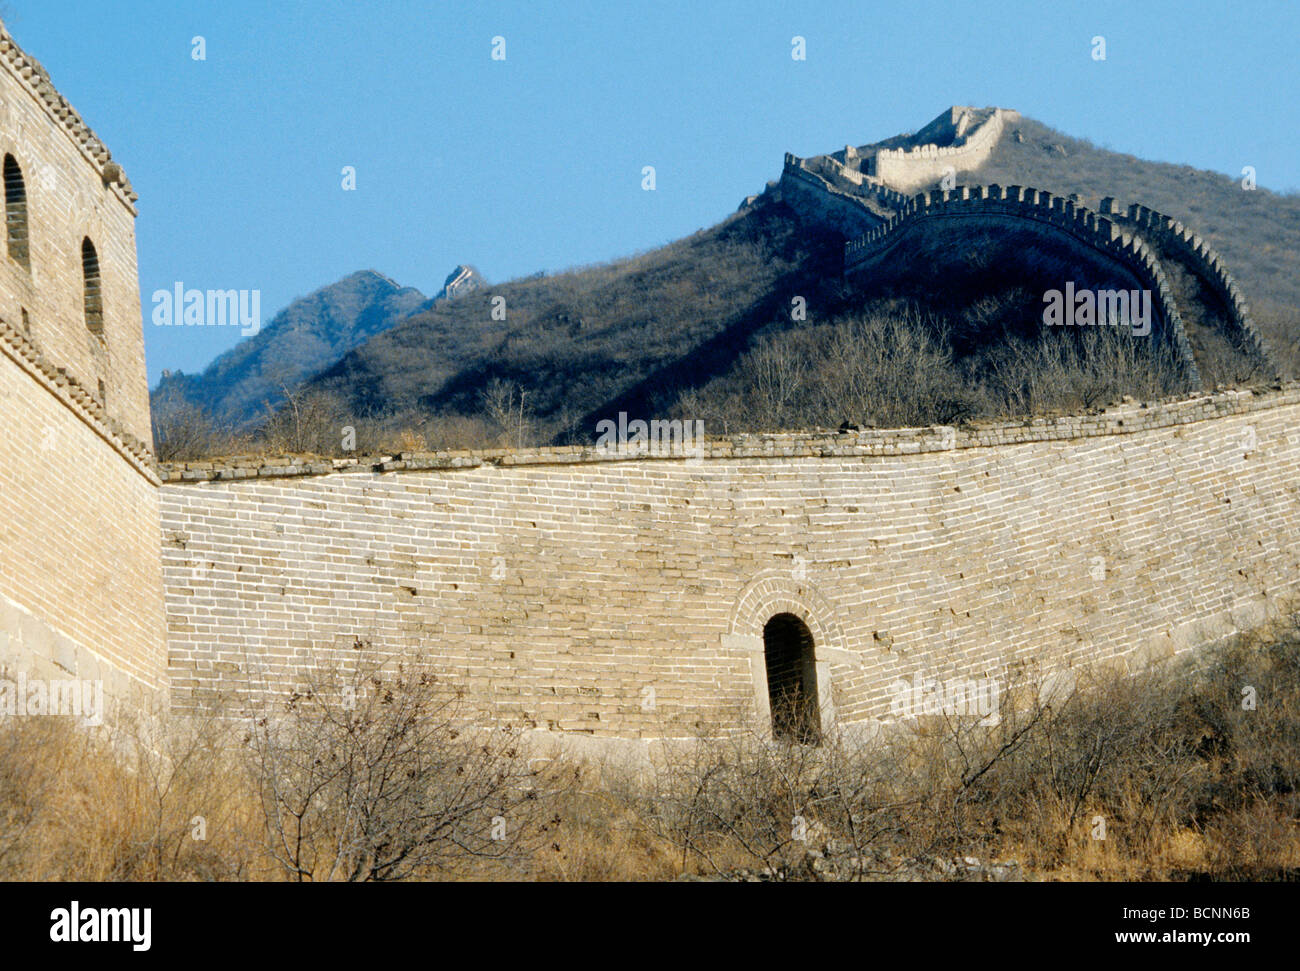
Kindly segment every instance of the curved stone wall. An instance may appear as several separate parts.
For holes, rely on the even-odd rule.
[[[1163,244],[1172,248],[1194,265],[1226,307],[1240,338],[1275,378],[1277,373],[1271,352],[1251,319],[1248,305],[1234,278],[1219,255],[1205,240],[1179,220],[1139,204],[1131,204],[1123,214],[1112,198],[1101,200],[1101,213],[1122,223],[1135,225],[1143,234],[1157,238]]]
[[[495,718],[568,737],[638,739],[692,736],[699,728],[761,707],[764,691],[762,627],[777,612],[802,616],[813,633],[820,697],[846,725],[890,716],[890,685],[915,678],[991,678],[1005,684],[1101,659],[1140,665],[1255,626],[1300,589],[1300,389],[1300,383],[1273,392],[1202,395],[1163,403],[1122,405],[1095,414],[973,426],[756,436],[710,441],[700,456],[611,455],[583,448],[391,456],[350,463],[286,460],[169,467],[161,493],[170,663],[175,707],[192,710],[222,692],[237,699],[293,690],[306,667],[348,658],[358,637],[386,650],[423,650],[476,705]]]
[[[869,175],[848,167],[829,154],[811,159],[800,159],[787,154],[786,167],[794,166],[820,176],[829,186],[858,196],[869,195],[884,205],[899,210],[911,197],[907,194],[896,190]]]
[[[1141,287],[1152,291],[1153,305],[1192,387],[1200,384],[1199,374],[1171,291],[1156,255],[1137,234],[1123,232],[1119,225],[1066,198],[1032,188],[992,185],[933,191],[915,196],[895,218],[845,246],[845,271],[850,274],[883,257],[909,238],[915,228],[932,219],[976,220],[983,222],[1011,220],[1031,225],[1113,259],[1136,278]]]

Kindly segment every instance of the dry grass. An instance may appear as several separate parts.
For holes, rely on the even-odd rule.
[[[144,716],[119,722],[114,728],[90,732],[62,718],[16,719],[0,725],[0,844],[0,878],[14,880],[236,880],[264,878],[270,874],[255,828],[259,821],[258,807],[234,753],[228,725],[213,719],[168,726],[165,731],[146,732]]]
[[[1295,879],[1300,873],[1300,626],[1293,622],[1227,647],[1129,677],[1106,670],[1047,700],[1027,691],[1003,699],[1001,724],[992,728],[935,717],[862,746],[827,737],[819,746],[777,743],[743,730],[671,750],[641,771],[560,760],[532,769],[506,745],[482,746],[455,726],[429,685],[409,670],[343,716],[324,693],[300,698],[259,732],[245,719],[136,717],[92,732],[55,717],[0,722],[0,880],[522,879],[548,881],[670,880],[685,874],[725,875],[768,868],[789,879],[809,878],[808,849],[839,845],[861,880],[895,876],[920,860],[974,855],[983,860],[1018,860],[1029,878],[1062,880]],[[302,828],[309,853],[286,854],[286,815],[306,804]],[[497,813],[508,820],[508,845],[495,845],[487,834]]]

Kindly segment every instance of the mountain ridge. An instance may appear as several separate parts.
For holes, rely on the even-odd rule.
[[[560,411],[577,409],[586,421],[602,411],[591,399],[608,391],[607,400],[642,409],[672,406],[650,400],[682,378],[689,387],[718,370],[707,364],[728,339],[745,347],[761,327],[755,319],[737,332],[730,326],[704,327],[699,321],[685,330],[699,332],[700,340],[667,357],[651,350],[636,355],[625,347],[592,355],[590,337],[602,327],[600,285],[621,268],[635,277],[637,264],[655,263],[655,253],[674,268],[657,270],[665,285],[696,286],[671,255],[689,246],[700,234],[648,254],[588,272],[547,278],[544,291],[526,279],[494,288],[512,307],[512,320],[500,325],[492,341],[482,336],[487,310],[470,301],[449,312],[415,315],[399,327],[349,352],[338,364],[313,378],[309,386],[343,396],[350,407],[368,410],[385,405],[414,412],[471,411],[474,395],[495,379],[508,379],[528,387],[538,410],[555,420],[557,434],[564,434]],[[1080,189],[1097,206],[1103,195],[1139,202],[1186,219],[1224,254],[1277,344],[1279,321],[1269,319],[1269,310],[1293,306],[1300,296],[1288,277],[1259,264],[1250,239],[1234,237],[1229,216],[1235,204],[1249,208],[1248,237],[1287,236],[1283,224],[1290,214],[1300,227],[1300,198],[1268,194],[1249,197],[1230,180],[1213,173],[1188,174],[1186,167],[1118,155],[1064,135],[1018,113],[1002,111],[1000,137],[984,145],[976,164],[959,171],[958,185],[982,185],[995,182],[1042,186],[1065,195]],[[720,239],[738,235],[737,220],[766,222],[768,229],[800,224],[835,237],[837,227],[774,183],[702,236]],[[839,285],[833,242],[823,255],[820,280],[795,272],[784,284],[809,294]],[[565,369],[565,362],[586,370],[592,381],[579,383],[563,403],[540,379]],[[608,378],[612,360],[634,356],[653,378],[622,382]],[[863,160],[871,149],[924,154],[917,135],[882,140],[856,152]],[[550,355],[526,351],[568,320],[582,321]],[[993,109],[952,109],[945,115],[955,128],[964,110],[975,112],[965,129],[973,135],[993,118]],[[774,318],[781,302],[774,293],[757,300],[746,294],[744,304]],[[592,289],[589,312],[571,305],[583,289]],[[446,359],[441,348],[460,347],[466,352],[457,363]],[[754,290],[772,286],[772,280],[755,269]],[[1196,212],[1215,214],[1204,231],[1197,227]],[[660,327],[659,340],[676,340],[675,326]],[[882,182],[886,197],[902,200],[908,196]],[[920,130],[935,135],[945,114]],[[959,152],[966,142],[953,135],[947,147]],[[1300,259],[1292,253],[1289,263],[1300,279]],[[645,309],[652,309],[663,299],[647,297]],[[644,312],[628,308],[629,324]],[[634,386],[654,386],[633,394]],[[677,311],[665,304],[666,317]]]
[[[197,375],[166,371],[150,395],[156,403],[182,400],[202,406],[215,420],[238,428],[256,419],[262,411],[279,403],[304,380],[334,364],[347,351],[400,322],[404,318],[469,293],[487,284],[475,267],[461,263],[448,275],[442,289],[432,298],[374,269],[358,270],[291,302],[257,333],[219,355]]]
[[[960,380],[981,381],[1002,340],[1030,342],[1042,307],[1034,299],[1056,276],[1074,274],[1068,253],[1015,234],[960,230],[944,245],[903,252],[903,263],[848,281],[843,278],[844,244],[870,226],[886,225],[913,200],[908,188],[951,168],[959,186],[1033,185],[1096,210],[1104,197],[1143,204],[1187,223],[1220,252],[1248,295],[1256,321],[1294,374],[1300,333],[1300,196],[1244,191],[1226,176],[1104,150],[1007,109],[953,107],[911,135],[902,135],[800,161],[810,169],[841,177],[839,195],[794,192],[784,175],[712,227],[639,256],[550,276],[524,278],[489,287],[478,282],[453,300],[433,298],[401,320],[359,341],[303,380],[305,390],[334,399],[343,413],[370,416],[390,427],[419,427],[443,435],[448,420],[487,423],[484,403],[492,387],[507,383],[521,394],[517,425],[530,424],[541,440],[580,441],[596,418],[618,408],[672,414],[753,381],[754,355],[768,342],[819,360],[806,336],[846,314],[908,315],[957,340],[942,352],[966,368]],[[802,297],[813,314],[806,324],[793,320],[788,302]],[[504,296],[510,316],[495,321],[490,302]],[[1195,281],[1180,281],[1180,300],[1197,298]],[[473,268],[461,265],[448,278],[444,291]],[[963,414],[959,393],[942,413]],[[728,409],[715,406],[716,421],[728,423]],[[1002,264],[985,262],[996,251]]]

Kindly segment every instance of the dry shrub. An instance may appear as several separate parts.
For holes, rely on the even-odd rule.
[[[1068,694],[1033,703],[1033,725],[965,794],[964,830],[954,836],[972,836],[984,846],[1011,845],[1032,865],[1050,870],[1078,854],[1095,851],[1103,833],[1106,848],[1137,859],[1151,855],[1155,839],[1191,810],[1205,774],[1181,713],[1182,692],[1176,681],[1151,670],[1131,678],[1109,668],[1086,674]],[[1013,724],[1019,712],[1008,713]]]
[[[534,852],[529,874],[538,880],[559,882],[652,881],[670,880],[677,876],[679,869],[673,847],[655,835],[635,810],[634,802],[621,791],[569,789],[554,794],[546,823],[542,824],[543,838]]]
[[[346,410],[340,398],[330,393],[284,387],[282,401],[274,408],[268,401],[266,418],[257,429],[254,447],[270,453],[333,455],[341,452],[345,427],[355,427],[355,423]]]
[[[987,300],[973,306],[971,316],[960,321],[961,334],[946,319],[910,307],[846,316],[827,324],[764,335],[739,360],[732,375],[681,395],[674,410],[685,418],[703,418],[709,427],[725,433],[840,426],[845,421],[884,427],[914,427],[979,418],[1006,418],[1086,411],[1130,394],[1150,401],[1187,389],[1174,351],[1163,341],[1139,337],[1120,327],[1044,328],[1025,338],[1005,328],[996,336],[980,336],[980,352],[959,359],[953,348],[1007,314],[1004,302]]]
[[[241,449],[243,443],[231,429],[223,427],[200,405],[185,398],[178,388],[169,388],[154,397],[151,403],[151,422],[155,453],[161,462],[180,462],[233,453]]]
[[[531,854],[545,833],[546,787],[563,785],[564,766],[542,773],[531,771],[513,731],[478,727],[462,715],[460,700],[418,661],[383,659],[366,654],[345,671],[316,672],[302,692],[271,704],[254,720],[220,706],[209,715],[192,717],[143,712],[119,712],[104,728],[88,729],[68,718],[38,717],[0,720],[0,879],[33,880],[372,880],[530,873]]]
[[[255,719],[250,738],[254,778],[263,806],[270,853],[290,880],[386,881],[463,873],[469,861],[514,862],[525,858],[541,819],[538,773],[530,769],[518,735],[509,728],[480,728],[465,715],[461,694],[445,684],[426,662],[415,656],[391,659],[365,655],[352,665],[315,672],[290,698]]]
[[[525,744],[510,730],[484,728],[419,658],[382,658],[362,649],[353,665],[312,673],[298,693],[266,706],[254,721],[220,709],[208,717],[119,716],[108,729],[88,730],[59,717],[0,720],[0,880],[457,879],[630,880],[758,870],[783,879],[824,878],[813,851],[840,859],[839,879],[949,878],[962,873],[936,864],[968,856],[1019,860],[1031,876],[1064,879],[1293,879],[1300,874],[1300,626],[1295,619],[1272,630],[1128,676],[1110,667],[1081,671],[1047,691],[1025,686],[1003,693],[997,724],[938,714],[864,738],[832,724],[815,745],[775,738],[742,716],[700,727],[700,738],[664,744],[651,764],[584,766],[565,756],[531,768]]]
[[[1007,418],[1016,416],[1079,412],[1106,404],[1126,394],[1149,400],[1167,396],[1185,389],[1178,378],[1180,367],[1171,347],[1152,338],[1136,337],[1122,327],[1048,328],[1034,340],[1020,340],[1009,335],[987,352],[982,362],[983,374],[971,376],[971,380],[980,383],[984,402],[980,412],[993,417]]]
[[[846,420],[886,426],[912,426],[951,421],[971,411],[941,323],[912,309],[893,314],[850,315],[833,323],[763,336],[738,362],[733,378],[684,395],[677,405],[684,418],[704,418],[709,426],[724,431],[762,431],[815,427],[837,427]]]
[[[1004,694],[998,725],[983,725],[973,718],[935,716],[883,732],[867,745],[834,729],[817,747],[772,739],[757,728],[701,739],[691,746],[669,749],[637,805],[649,827],[680,849],[680,867],[724,874],[755,866],[787,880],[811,876],[809,850],[833,849],[849,861],[849,878],[865,879],[896,874],[936,859],[1014,857],[1039,876],[1150,879],[1204,874],[1227,879],[1283,877],[1300,872],[1300,633],[1294,624],[1130,675],[1109,666],[1086,669],[1049,692],[1025,686]],[[1244,689],[1254,688],[1255,708],[1243,704]]]

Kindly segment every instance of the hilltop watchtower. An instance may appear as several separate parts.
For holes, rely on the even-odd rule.
[[[43,67],[19,47],[0,22],[0,163],[3,167],[4,240],[0,250],[0,512],[0,675],[102,680],[110,694],[163,686],[166,668],[162,621],[157,479],[150,447],[150,421],[135,243],[136,196],[122,168],[53,84]]]

